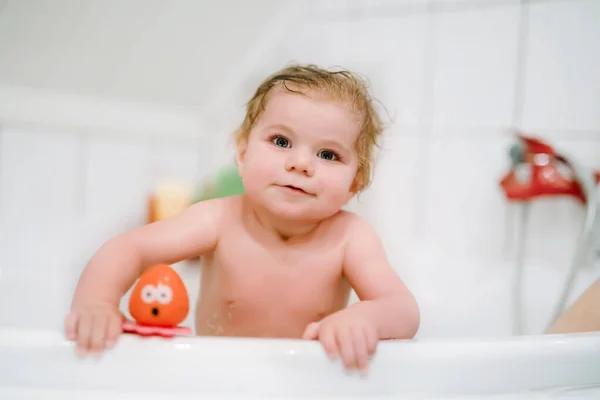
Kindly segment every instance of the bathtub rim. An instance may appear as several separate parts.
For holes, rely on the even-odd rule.
[[[508,354],[537,354],[551,350],[562,352],[583,352],[587,350],[600,351],[600,331],[560,334],[544,334],[498,337],[423,338],[386,340],[378,342],[379,353],[384,349],[386,357],[414,355],[440,357],[474,355],[482,357],[482,352],[489,355]],[[200,351],[207,356],[217,355],[222,357],[224,348],[230,354],[237,354],[236,350],[242,352],[244,356],[271,354],[301,355],[313,357],[324,355],[322,347],[317,341],[309,341],[297,339],[246,338],[234,337],[201,337],[197,336],[179,337],[167,339],[155,337],[145,338],[129,334],[122,334],[116,346],[108,351],[118,353],[124,351],[155,351],[160,352],[172,350],[194,352]],[[75,348],[75,344],[67,339],[62,331],[47,329],[32,329],[0,326],[0,347],[48,347]]]
[[[105,391],[116,385],[119,391],[131,392],[132,384],[145,386],[144,392],[191,393],[234,398],[251,394],[257,398],[283,398],[292,393],[295,398],[335,398],[368,396],[427,395],[484,395],[591,385],[600,386],[600,332],[491,338],[484,337],[398,340],[380,342],[368,379],[362,379],[356,374],[346,375],[338,362],[328,362],[320,342],[288,339],[234,338],[215,337],[145,338],[132,335],[122,335],[117,346],[100,357],[77,357],[74,343],[68,341],[60,330],[40,330],[0,327],[0,361],[5,355],[13,362],[0,365],[0,388],[36,388],[54,392],[62,390],[76,391],[95,390]],[[161,380],[165,373],[169,374],[169,381]],[[154,360],[169,360],[157,364]],[[473,379],[476,374],[484,379]]]

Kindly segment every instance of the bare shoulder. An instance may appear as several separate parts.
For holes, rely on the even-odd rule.
[[[192,205],[187,208],[186,213],[191,216],[201,216],[204,218],[209,218],[214,220],[215,222],[219,220],[224,216],[224,212],[236,199],[229,197],[225,198],[219,198],[201,201]]]
[[[184,223],[202,224],[197,228],[213,230],[218,236],[221,232],[223,227],[227,226],[238,216],[239,212],[235,212],[241,208],[241,198],[238,196],[231,196],[231,197],[211,199],[199,202],[192,205],[182,215],[187,221]]]
[[[367,238],[378,239],[378,235],[375,229],[367,219],[351,211],[342,211],[336,215],[334,224],[343,231],[343,236],[347,244],[354,244],[358,241],[359,242]]]

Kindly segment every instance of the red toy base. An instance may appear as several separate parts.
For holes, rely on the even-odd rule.
[[[136,334],[142,336],[158,336],[167,338],[171,338],[177,336],[187,336],[191,334],[191,329],[187,327],[164,327],[156,326],[140,325],[130,321],[123,321],[122,328],[124,333],[129,333]]]

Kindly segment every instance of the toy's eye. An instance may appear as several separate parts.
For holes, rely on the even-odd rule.
[[[157,301],[162,304],[166,304],[170,302],[171,301],[173,296],[172,289],[168,286],[160,284],[159,285],[156,291],[156,293]]]
[[[142,288],[141,295],[142,301],[146,303],[151,303],[156,300],[157,300],[157,295],[156,293],[157,289],[153,286],[154,285],[148,284]]]

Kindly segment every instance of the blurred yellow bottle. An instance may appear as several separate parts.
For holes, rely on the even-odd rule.
[[[190,187],[181,183],[169,183],[160,185],[159,185],[150,196],[148,207],[148,223],[150,223],[162,220],[176,216],[191,204],[192,195],[192,191]]]

